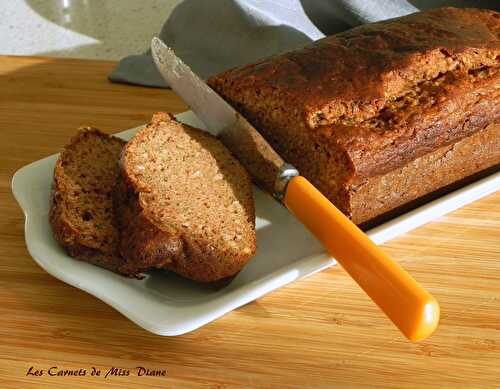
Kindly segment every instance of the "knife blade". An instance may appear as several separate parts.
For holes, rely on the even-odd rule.
[[[306,179],[291,165],[286,164],[254,127],[239,113],[202,80],[158,38],[153,38],[151,45],[152,55],[159,71],[174,91],[190,106],[193,111],[205,124],[210,132],[218,136],[240,161],[259,184],[283,203],[322,243],[328,251],[409,340],[415,341],[423,339],[431,335],[438,325],[440,309],[436,299],[420,285],[399,265],[393,261]]]
[[[151,46],[154,60],[160,72],[171,87],[190,107],[207,127],[208,131],[217,136],[237,157],[253,178],[256,183],[270,193],[279,198],[283,194],[281,188],[284,182],[281,175],[291,176],[299,174],[291,165],[287,165],[262,136],[247,120],[202,80],[192,72],[190,68],[179,59],[172,50],[168,47],[158,38],[153,38]]]

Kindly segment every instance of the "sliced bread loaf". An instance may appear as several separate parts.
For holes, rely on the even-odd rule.
[[[115,194],[116,215],[121,237],[120,252],[126,260],[120,271],[134,275],[151,268],[166,268],[193,280],[204,282],[213,282],[235,275],[255,253],[256,247],[254,202],[250,177],[241,165],[217,139],[208,133],[177,122],[173,116],[165,113],[159,113],[154,115],[151,123],[139,132],[124,148],[121,161],[121,179]]]
[[[112,270],[117,271],[122,262],[118,250],[118,233],[113,223],[113,213],[112,192],[116,182],[119,170],[118,163],[123,146],[125,142],[120,139],[113,137],[91,128],[82,128],[72,139],[60,155],[55,167],[53,186],[49,219],[52,226],[54,237],[72,257]]]

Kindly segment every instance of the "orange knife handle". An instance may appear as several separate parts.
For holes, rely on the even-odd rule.
[[[304,177],[298,176],[291,179],[288,184],[283,202],[286,206],[322,243],[328,251],[390,319],[405,336],[412,341],[416,341],[424,339],[432,334],[438,325],[440,310],[439,305],[435,298],[413,279],[400,265],[393,261],[364,233],[341,212]]]

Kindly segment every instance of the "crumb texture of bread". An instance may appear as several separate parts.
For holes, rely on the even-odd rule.
[[[317,41],[307,46],[242,67],[229,70],[209,79],[208,83],[251,122],[283,157],[292,164],[347,215],[359,223],[400,205],[399,198],[411,198],[404,193],[396,199],[391,191],[389,177],[393,178],[392,187],[403,189],[407,181],[431,191],[436,189],[446,180],[434,179],[431,173],[438,165],[413,162],[464,139],[472,139],[479,143],[483,138],[471,137],[491,124],[500,123],[500,12],[474,9],[440,8],[362,26]],[[493,150],[477,144],[473,155],[486,163],[476,163],[477,168],[500,163],[498,149],[500,145],[498,133],[488,132],[495,137]],[[364,205],[356,192],[361,184],[369,181],[381,186],[366,192],[377,193],[377,200],[363,197]],[[464,163],[468,162],[466,154],[454,153]],[[395,174],[406,166],[414,166],[405,170],[405,176]]]
[[[213,282],[235,275],[255,253],[256,247],[254,202],[250,177],[241,165],[217,139],[205,132],[180,123],[170,114],[156,113],[150,124],[135,135],[124,148],[121,159],[121,176],[115,195],[115,209],[121,236],[120,251],[126,261],[120,270],[129,274],[137,274],[152,268],[165,268],[191,279],[203,282]]]
[[[81,128],[60,154],[55,166],[49,218],[55,238],[72,257],[115,271],[122,265],[118,249],[118,232],[114,224],[113,201],[112,194],[118,177],[119,169],[118,164],[125,141],[92,128]]]

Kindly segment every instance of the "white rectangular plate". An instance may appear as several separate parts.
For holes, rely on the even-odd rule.
[[[237,308],[289,283],[334,265],[335,261],[325,254],[322,247],[309,232],[288,213],[286,209],[266,194],[255,188],[257,237],[258,247],[257,254],[229,285],[217,292],[167,272],[155,271],[142,280],[129,279],[69,257],[53,238],[48,220],[49,200],[54,165],[58,156],[54,155],[25,166],[14,174],[12,185],[13,193],[25,214],[25,237],[28,250],[37,263],[53,276],[71,285],[90,293],[116,309],[135,323],[147,330],[160,335],[171,336],[187,333]],[[475,200],[494,192],[500,188],[500,173],[495,173],[379,226],[367,232],[371,239],[380,244]],[[204,127],[190,111],[177,116],[182,121],[197,127]],[[132,129],[116,135],[128,140],[138,129]]]

